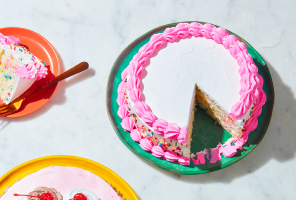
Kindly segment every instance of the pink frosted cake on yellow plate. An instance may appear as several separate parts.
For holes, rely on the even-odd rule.
[[[257,126],[262,107],[267,99],[263,90],[263,79],[258,73],[258,69],[255,64],[252,57],[247,51],[246,45],[234,35],[229,34],[226,29],[209,24],[194,23],[179,23],[176,27],[168,28],[162,33],[154,34],[148,43],[142,46],[121,75],[122,80],[117,91],[118,93],[117,102],[119,106],[118,115],[123,120],[121,124],[124,130],[129,131],[132,139],[139,144],[142,149],[151,153],[156,157],[184,165],[189,165],[191,161],[196,165],[205,163],[206,156],[212,164],[221,159],[221,155],[232,157],[248,141],[248,136]],[[233,136],[224,144],[218,144],[216,148],[195,153],[190,153],[191,143],[192,123],[194,119],[194,108],[196,104],[205,109],[211,117]]]
[[[91,172],[80,168],[72,167],[68,167],[52,166],[40,170],[25,177],[17,182],[13,186],[9,187],[1,198],[0,196],[0,200],[13,200],[11,199],[20,200],[71,200],[119,200],[123,199],[119,193],[113,189],[113,187],[104,180]]]
[[[30,88],[33,83],[37,80],[44,78],[47,74],[47,70],[48,70],[40,60],[30,52],[29,52],[27,48],[20,46],[20,42],[17,38],[10,36],[5,36],[0,33],[0,98],[4,103],[8,104],[28,89]]]

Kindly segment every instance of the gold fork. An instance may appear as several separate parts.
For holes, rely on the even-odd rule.
[[[4,117],[9,115],[13,113],[19,109],[24,99],[31,95],[59,82],[65,79],[83,71],[87,69],[88,69],[89,66],[87,62],[81,62],[81,63],[77,65],[63,73],[49,81],[39,86],[34,90],[29,90],[27,91],[19,97],[15,99],[15,100],[8,104],[1,104],[0,107],[0,117]]]

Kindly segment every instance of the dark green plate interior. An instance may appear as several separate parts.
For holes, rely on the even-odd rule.
[[[110,120],[117,134],[123,143],[132,151],[147,162],[160,168],[174,173],[191,175],[205,173],[221,169],[226,167],[240,160],[254,150],[263,138],[267,130],[271,117],[274,101],[274,88],[269,70],[265,62],[255,49],[244,40],[238,36],[239,39],[246,44],[248,52],[251,54],[258,69],[258,73],[263,77],[264,81],[263,89],[268,99],[262,109],[262,113],[258,119],[258,126],[254,131],[250,133],[249,138],[243,149],[234,156],[230,158],[222,156],[222,160],[212,164],[206,158],[206,163],[202,165],[197,165],[192,164],[188,166],[184,166],[161,159],[155,157],[141,148],[138,143],[134,142],[130,137],[129,132],[124,131],[120,124],[122,120],[120,118],[117,114],[117,111],[119,107],[116,101],[117,97],[117,89],[121,81],[121,72],[126,68],[133,57],[139,50],[141,47],[149,41],[151,36],[156,33],[162,33],[166,28],[175,26],[179,23],[174,23],[159,27],[150,31],[137,39],[126,48],[120,55],[115,62],[111,70],[108,81],[107,90],[107,109]],[[202,151],[205,147],[207,149],[216,147],[219,142],[223,144],[223,143],[232,136],[215,122],[211,117],[207,115],[206,111],[197,106],[196,105],[195,120],[193,124],[192,143],[191,147],[192,153]],[[205,22],[197,22],[203,24]],[[230,34],[235,34],[229,31]]]

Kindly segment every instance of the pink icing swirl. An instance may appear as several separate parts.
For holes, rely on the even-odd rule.
[[[136,114],[140,117],[142,117],[146,111],[150,111],[149,107],[148,106],[145,102],[141,101],[139,101],[134,104],[134,108],[133,108]]]
[[[147,125],[151,127],[154,122],[155,122],[156,118],[154,114],[152,112],[148,111],[146,112],[142,115],[142,119]]]
[[[188,130],[188,126],[186,125],[180,129],[180,133],[178,137],[177,138],[178,142],[182,144],[182,143],[186,143],[187,141]]]
[[[132,139],[136,142],[140,142],[142,138],[140,132],[136,129],[135,129],[131,131],[130,135]]]
[[[15,66],[17,69],[15,73],[15,74],[20,76],[23,79],[27,79],[29,80],[34,78],[37,80],[39,80],[43,78],[47,75],[47,70],[48,70],[43,64],[36,62],[32,62],[34,63],[30,63],[23,66]]]
[[[164,136],[169,139],[173,140],[177,139],[180,133],[180,129],[178,125],[174,123],[169,123],[167,128],[164,133]]]
[[[134,122],[134,121],[133,117],[127,117],[123,119],[121,125],[124,129],[124,130],[132,132],[131,131],[133,130]]]
[[[139,89],[134,89],[129,91],[130,97],[133,102],[137,102],[140,101],[142,93]]]
[[[153,146],[152,142],[150,140],[146,139],[142,139],[141,141],[140,139],[140,144],[139,144],[142,149],[146,151],[151,151],[151,150]]]
[[[161,119],[158,119],[153,123],[153,127],[152,127],[157,134],[162,135],[163,135],[165,131],[168,127],[168,122],[164,121],[166,120]]]
[[[173,162],[178,160],[179,158],[179,157],[176,152],[175,152],[168,150],[164,153],[164,155],[165,159],[169,161],[169,162]]]
[[[12,36],[4,36],[1,32],[0,35],[0,45],[18,45],[20,44],[20,40],[19,39]]]
[[[126,89],[127,85],[126,87],[127,83],[124,81],[122,81],[119,85],[118,90],[117,88],[117,93],[120,94],[125,94],[126,93]]]
[[[190,163],[190,158],[188,158],[184,156],[179,156],[178,163],[182,165],[189,165]]]
[[[119,94],[116,101],[117,101],[118,105],[121,106],[126,104],[127,102],[126,98],[123,94]]]
[[[124,104],[120,106],[117,112],[118,116],[122,119],[128,116],[129,112],[128,107],[126,104]]]
[[[214,40],[218,44],[222,44],[225,48],[229,50],[231,55],[236,59],[239,66],[239,73],[241,77],[240,86],[241,84],[240,99],[232,108],[228,116],[235,121],[245,115],[249,110],[251,105],[255,102],[253,109],[251,118],[245,124],[242,137],[235,139],[235,145],[219,145],[210,152],[211,155],[210,162],[215,162],[221,159],[221,154],[228,156],[233,156],[242,146],[248,139],[248,134],[256,128],[258,124],[258,118],[262,111],[262,107],[266,101],[266,97],[263,88],[263,78],[258,74],[258,70],[254,62],[252,57],[247,51],[246,45],[238,39],[235,35],[231,35],[222,27],[217,28],[210,24],[201,24],[194,22],[189,24],[185,23],[180,23],[175,27],[165,29],[164,33],[155,34],[151,37],[150,41],[142,47],[138,53],[134,56],[129,65],[122,73],[121,77],[123,81],[118,90],[118,94],[117,102],[120,106],[126,103],[126,99],[121,96],[125,89],[128,88],[130,97],[135,104],[134,108],[137,115],[143,119],[148,125],[152,127],[157,134],[163,135],[168,139],[177,139],[179,143],[184,143],[187,139],[187,128],[181,128],[173,123],[169,123],[162,119],[156,119],[156,118],[145,103],[141,101],[140,81],[140,77],[146,64],[152,55],[167,42],[174,42],[187,37],[203,37]],[[196,164],[204,164],[204,152],[197,153],[197,158],[191,160]],[[166,151],[164,157],[171,162],[177,160],[178,156],[171,152]],[[130,77],[128,83],[124,83],[129,75]],[[188,161],[182,160],[182,164]]]
[[[165,156],[164,155],[164,151],[160,146],[156,145],[154,147],[153,145],[152,151],[151,149],[152,155],[153,155],[158,158]]]

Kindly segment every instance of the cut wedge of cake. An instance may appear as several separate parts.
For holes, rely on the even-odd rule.
[[[24,47],[16,45],[0,45],[0,97],[3,102],[7,104],[9,103],[19,96],[32,86],[35,81],[45,77],[47,74],[47,69],[41,61],[36,57]]]

